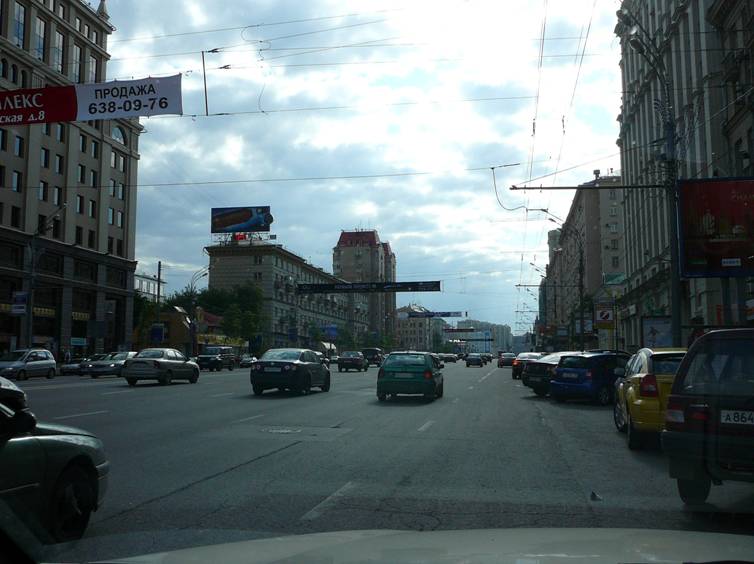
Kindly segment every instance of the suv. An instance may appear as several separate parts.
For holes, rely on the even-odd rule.
[[[600,405],[609,405],[614,399],[615,380],[624,374],[624,370],[630,355],[626,352],[587,352],[561,356],[553,378],[550,382],[550,395],[557,401],[562,401],[567,398],[587,398]]]
[[[699,337],[689,349],[679,367],[674,380],[665,413],[665,428],[661,435],[663,449],[668,456],[670,477],[676,479],[679,495],[685,504],[700,504],[706,501],[713,483],[719,486],[725,480],[747,482],[754,482],[754,347],[754,328],[712,331]]]
[[[219,371],[224,367],[233,370],[236,364],[236,356],[232,348],[228,346],[211,346],[205,348],[202,354],[197,357],[197,363],[201,369],[205,369]]]
[[[51,352],[45,349],[23,349],[9,352],[0,357],[0,375],[7,378],[13,377],[17,380],[24,380],[30,377],[37,376],[44,376],[50,379],[55,377],[57,369],[57,364]]]

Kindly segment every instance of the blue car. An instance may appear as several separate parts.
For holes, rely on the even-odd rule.
[[[601,351],[599,352],[587,352],[564,355],[560,359],[553,378],[550,382],[550,394],[557,402],[570,398],[588,399],[600,405],[609,405],[613,400],[615,380],[622,375],[627,362],[630,357],[627,353],[614,351]]]

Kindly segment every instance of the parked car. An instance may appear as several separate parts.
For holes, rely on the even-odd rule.
[[[468,353],[465,360],[466,364],[466,367],[472,366],[476,366],[483,367],[484,363],[482,356],[478,353]]]
[[[517,356],[515,353],[504,353],[499,356],[498,361],[498,367],[511,366],[513,365],[513,362]]]
[[[663,449],[668,456],[670,477],[676,479],[679,494],[684,503],[693,505],[706,501],[712,484],[719,485],[726,481],[754,482],[754,346],[754,329],[741,329],[712,331],[697,338],[689,349],[679,367],[672,385],[665,416],[665,427],[661,435]]]
[[[625,375],[616,379],[615,386],[614,422],[618,431],[627,433],[628,447],[632,449],[641,449],[648,434],[656,435],[661,432],[664,426],[666,406],[676,372],[685,354],[686,349],[658,349],[642,348],[630,358],[625,369]]]
[[[120,376],[124,365],[127,360],[136,356],[137,351],[128,351],[126,352],[114,352],[106,355],[104,359],[89,363],[85,373],[83,374],[88,375],[92,378],[97,378],[101,376],[110,375]]]
[[[554,376],[560,358],[564,355],[578,354],[578,352],[570,351],[563,351],[546,355],[536,360],[531,360],[527,362],[521,377],[522,383],[533,390],[535,394],[541,397],[547,396],[550,391],[550,381]]]
[[[109,464],[104,453],[102,442],[89,432],[67,426],[38,423],[32,413],[25,409],[14,410],[0,403],[0,465],[2,472],[0,498],[27,527],[45,541],[64,542],[81,538],[86,530],[92,512],[98,510],[107,490]]]
[[[318,387],[324,392],[329,392],[331,384],[331,377],[329,369],[322,363],[315,352],[309,349],[287,348],[285,349],[271,349],[264,353],[261,358],[252,365],[250,372],[250,380],[254,395],[261,395],[266,389],[277,389],[282,391],[295,390],[302,394],[308,394],[312,387]]]
[[[358,351],[345,351],[339,356],[338,363],[338,371],[340,372],[355,369],[361,371],[367,371],[369,363],[362,353]]]
[[[201,370],[220,371],[224,368],[231,370],[235,369],[236,363],[236,356],[232,347],[226,346],[211,346],[204,348],[203,352],[197,357],[197,364]]]
[[[180,352],[174,349],[166,348],[152,348],[142,350],[134,357],[126,361],[121,373],[130,386],[135,386],[138,380],[156,380],[162,385],[169,385],[173,380],[184,379],[193,384],[198,381],[200,369],[197,363],[191,361]]]
[[[511,373],[513,379],[520,379],[527,362],[532,360],[536,360],[542,357],[542,353],[530,352],[522,352],[513,360]]]
[[[562,401],[568,398],[586,398],[600,405],[608,405],[613,401],[615,380],[624,374],[624,370],[629,357],[628,353],[606,352],[584,352],[570,355],[565,355],[560,358],[555,374],[550,383],[550,395],[557,401]]]
[[[368,367],[370,365],[380,366],[382,364],[384,357],[384,351],[379,348],[366,348],[361,351],[368,363]]]
[[[322,353],[317,351],[315,351],[315,353],[322,364],[326,366],[329,370],[330,364],[330,359]]]
[[[27,408],[27,401],[25,392],[8,379],[0,377],[0,403],[13,410],[18,411]]]
[[[491,353],[481,353],[483,358],[485,362],[485,364],[487,363],[491,363],[493,359],[493,357]]]
[[[94,363],[102,360],[106,358],[107,354],[105,353],[97,353],[99,354],[94,354],[86,358],[84,358],[79,367],[79,374],[84,376],[89,374],[89,371]]]
[[[62,376],[65,375],[81,375],[82,364],[86,359],[85,357],[77,356],[71,358],[69,362],[63,362],[58,365],[58,374]]]
[[[258,359],[254,356],[249,354],[243,354],[240,359],[239,363],[239,367],[243,368],[247,368],[251,366]]]
[[[45,349],[37,348],[30,349],[21,349],[6,353],[0,359],[0,376],[8,378],[14,378],[17,380],[25,380],[30,377],[40,376],[44,376],[50,379],[55,377],[57,369],[57,364],[51,352]]]
[[[430,353],[405,351],[403,352],[392,352],[386,357],[378,372],[377,387],[377,396],[380,401],[386,401],[388,394],[395,397],[399,394],[420,394],[429,401],[442,397],[444,392],[443,377],[441,370],[441,361]]]

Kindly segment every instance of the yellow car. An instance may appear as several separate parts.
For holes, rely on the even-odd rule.
[[[643,348],[631,357],[626,366],[624,375],[616,380],[615,385],[614,423],[618,431],[627,434],[629,449],[636,450],[642,448],[648,435],[660,433],[663,429],[667,402],[677,369],[686,352],[686,348]]]

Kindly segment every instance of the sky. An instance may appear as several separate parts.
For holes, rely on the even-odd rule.
[[[333,249],[342,229],[376,228],[382,241],[389,241],[396,255],[398,280],[443,280],[441,293],[398,294],[398,306],[414,302],[436,311],[463,311],[475,319],[510,325],[517,335],[531,327],[537,305],[535,286],[547,261],[547,231],[557,227],[550,218],[565,218],[574,192],[546,190],[554,186],[573,186],[592,179],[595,168],[606,174],[621,168],[616,144],[621,96],[619,43],[613,32],[619,0],[373,0],[271,0],[210,2],[195,0],[107,0],[111,22],[117,29],[109,38],[108,80],[182,74],[183,116],[141,118],[136,255],[139,272],[155,273],[160,259],[170,292],[181,289],[208,260],[202,249],[209,244],[211,207],[271,205],[277,242],[331,273]],[[205,51],[208,115],[205,110],[201,51]],[[533,188],[512,192],[511,185]]]

